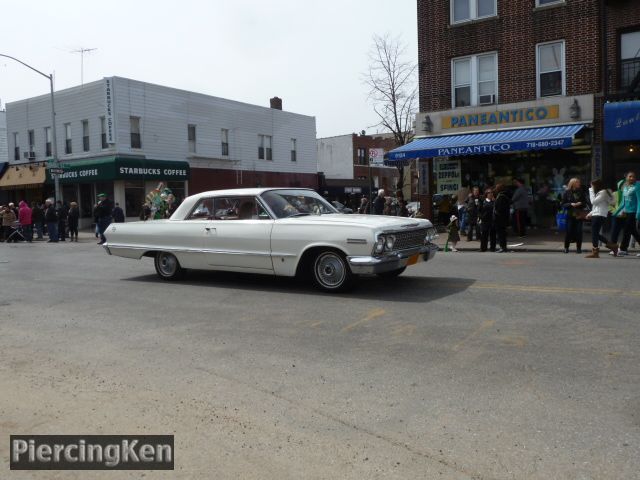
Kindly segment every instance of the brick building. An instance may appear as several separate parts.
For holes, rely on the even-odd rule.
[[[533,218],[543,226],[552,220],[551,200],[561,192],[568,179],[575,176],[587,181],[598,175],[612,182],[629,163],[638,162],[637,150],[628,144],[609,145],[605,133],[605,102],[636,99],[638,94],[630,91],[640,65],[640,1],[628,0],[418,0],[418,20],[420,111],[416,119],[416,141],[391,153],[390,162],[408,162],[415,158],[428,159],[434,171],[431,193],[453,193],[461,187],[511,182],[514,178],[524,178],[536,201]],[[633,102],[625,102],[625,116],[635,112]],[[630,156],[621,161],[618,150],[625,150]],[[639,126],[636,139],[640,142]],[[613,110],[622,109],[619,103]]]
[[[321,192],[333,199],[337,199],[342,202],[349,202],[354,199],[358,200],[363,195],[370,195],[371,191],[383,188],[390,193],[395,192],[399,176],[399,170],[395,167],[388,167],[381,164],[373,166],[377,157],[381,163],[384,154],[395,147],[395,141],[387,135],[378,135],[374,136],[366,135],[349,134],[340,136],[321,138],[317,140],[318,170],[323,179],[320,188]],[[370,169],[369,163],[371,158],[375,158]]]

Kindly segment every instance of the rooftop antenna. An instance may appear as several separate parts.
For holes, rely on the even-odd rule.
[[[97,50],[97,48],[84,48],[82,47],[78,49],[70,52],[71,53],[75,53],[80,54],[81,60],[81,85],[85,84],[84,83],[83,76],[84,78],[84,57],[85,53],[89,53],[93,51]]]

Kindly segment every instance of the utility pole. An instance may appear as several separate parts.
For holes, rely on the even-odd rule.
[[[52,150],[53,163],[58,170],[60,167],[57,151],[56,115],[55,111],[54,94],[54,74],[46,74],[26,63],[12,56],[0,53],[0,57],[3,57],[11,59],[21,64],[44,77],[48,79],[50,83],[50,98],[51,106],[52,128]],[[60,183],[59,174],[55,174],[51,176],[54,178],[55,200],[62,200],[60,189]]]
[[[80,47],[79,49],[71,51],[71,53],[75,53],[80,54],[81,62],[81,85],[85,84],[84,83],[83,79],[84,71],[84,57],[85,53],[89,53],[93,51],[97,50],[97,48],[86,48]]]

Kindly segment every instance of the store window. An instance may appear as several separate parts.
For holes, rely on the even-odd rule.
[[[140,215],[142,206],[145,201],[145,195],[144,180],[138,181],[125,181],[124,188],[125,186],[125,217],[139,217]]]
[[[51,127],[45,127],[44,131],[45,135],[45,156],[47,157],[51,157],[52,155],[52,140]]]
[[[272,136],[266,135],[258,135],[259,139],[258,158],[262,160],[266,159],[270,161],[273,160],[272,153]]]
[[[620,89],[627,90],[634,86],[634,91],[640,90],[640,80],[637,78],[640,74],[640,30],[632,32],[624,33],[620,35]]]
[[[107,139],[106,126],[106,122],[105,117],[100,117],[101,133],[101,148],[103,149],[107,149],[108,147]]]
[[[188,126],[188,151],[191,153],[196,153],[196,125],[190,124]]]
[[[80,198],[79,206],[80,210],[80,214],[82,218],[94,218],[93,212],[96,202],[96,195],[94,191],[93,184],[79,184]]]
[[[142,149],[141,142],[140,117],[132,116],[130,118],[130,134],[131,148],[136,149]]]
[[[65,137],[65,154],[72,154],[72,139],[71,134],[72,136],[71,124],[69,123],[65,123],[64,125]]]
[[[453,83],[452,87],[453,103],[453,108],[472,106],[497,104],[497,92],[498,62],[496,53],[488,53],[490,54],[475,55],[470,57],[460,58],[452,60],[452,71]]]
[[[82,135],[83,151],[87,153],[90,149],[89,128],[89,124],[88,120],[84,120],[81,122],[82,130]]]
[[[565,94],[565,41],[556,41],[537,45],[537,83],[538,97],[556,96]]]
[[[179,181],[173,182],[167,182],[167,186],[171,191],[175,198],[176,205],[179,205],[184,199],[186,195],[185,182]]]
[[[221,155],[224,156],[229,156],[229,130],[227,129],[221,129]]]
[[[356,164],[359,165],[367,165],[367,149],[365,148],[357,148],[357,157]]]
[[[561,4],[565,3],[565,0],[536,0],[536,6],[541,7],[539,6],[543,6],[555,4]]]
[[[451,23],[459,23],[477,19],[495,16],[497,15],[497,0],[451,0]]]

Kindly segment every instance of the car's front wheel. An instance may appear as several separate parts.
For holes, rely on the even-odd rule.
[[[325,291],[334,292],[341,292],[350,289],[353,285],[354,277],[343,254],[332,250],[328,250],[319,252],[314,259],[312,267],[312,277],[314,282],[317,287]]]
[[[182,278],[185,272],[175,255],[167,252],[160,252],[156,254],[154,263],[156,271],[159,277],[164,280],[176,280]]]
[[[400,275],[405,271],[407,267],[401,267],[403,268],[376,274],[381,278],[390,279],[390,278],[394,278]]]

